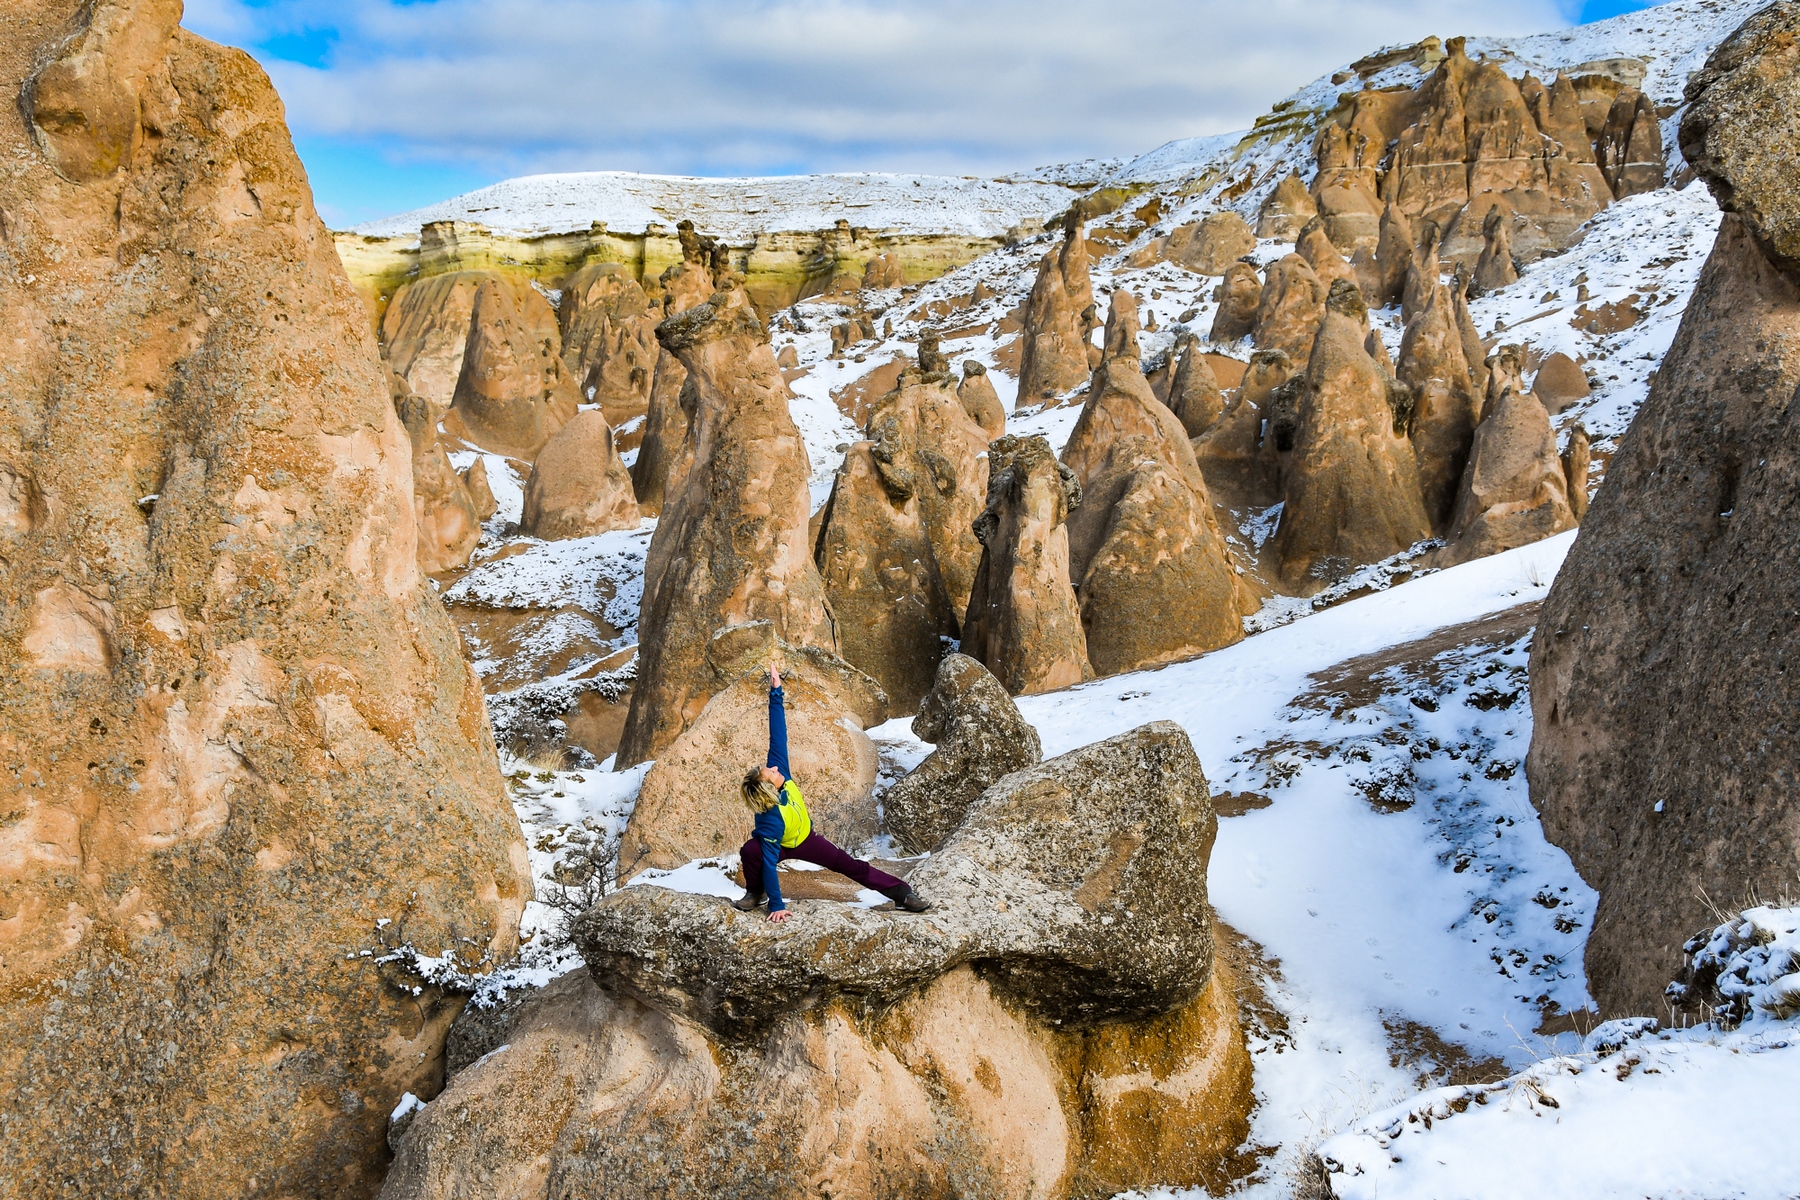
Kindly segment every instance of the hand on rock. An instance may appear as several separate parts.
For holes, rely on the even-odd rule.
[[[778,668],[772,659],[769,664],[769,671],[770,685],[772,689],[779,689],[782,685],[781,676]]]
[[[769,913],[767,919],[769,922],[778,924],[786,921],[790,915],[788,911],[784,910],[777,910]]]

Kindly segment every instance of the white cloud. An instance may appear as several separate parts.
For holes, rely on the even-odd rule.
[[[991,0],[458,0],[403,4],[382,0],[190,0],[187,25],[203,33],[254,46],[309,30],[336,29],[336,45],[321,67],[266,59],[299,133],[375,140],[430,159],[509,170],[598,168],[709,173],[838,169],[909,169],[986,174],[1081,157],[1141,153],[1167,140],[1242,127],[1277,98],[1323,72],[1382,46],[1428,35],[1526,33],[1567,23],[1559,0],[1527,0],[1503,7],[1481,0]]]

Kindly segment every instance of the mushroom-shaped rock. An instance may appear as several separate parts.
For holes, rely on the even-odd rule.
[[[1430,525],[1423,506],[1415,457],[1406,437],[1397,431],[1393,391],[1403,386],[1383,373],[1366,349],[1366,310],[1353,286],[1340,282],[1334,289],[1311,353],[1297,410],[1297,421],[1281,519],[1272,543],[1284,580],[1292,587],[1317,586],[1360,565],[1386,558],[1430,536]]]
[[[666,319],[658,327],[659,342],[679,359],[687,375],[682,395],[691,398],[693,415],[686,435],[692,458],[680,491],[667,501],[647,554],[637,676],[617,758],[620,767],[655,757],[697,718],[719,684],[706,662],[709,640],[723,627],[766,619],[784,643],[837,651],[823,583],[810,553],[808,467],[805,445],[789,411],[789,393],[756,312],[738,277],[727,277],[727,287],[705,302]]]
[[[1254,264],[1240,261],[1229,265],[1213,294],[1219,305],[1209,335],[1211,341],[1222,344],[1233,342],[1251,334],[1255,327],[1263,286]]]
[[[581,411],[548,441],[535,460],[524,494],[522,528],[528,535],[546,540],[586,537],[617,529],[635,528],[641,519],[628,472],[615,451],[612,432],[600,410]]]
[[[1318,216],[1318,208],[1311,194],[1297,175],[1291,173],[1279,182],[1264,201],[1260,210],[1255,235],[1259,238],[1283,241],[1294,241],[1306,224]]]
[[[1254,340],[1257,349],[1280,349],[1296,361],[1306,361],[1321,319],[1328,290],[1304,258],[1292,253],[1268,267],[1255,320]]]
[[[1534,542],[1575,526],[1577,520],[1569,505],[1566,479],[1547,412],[1536,398],[1510,387],[1489,408],[1474,434],[1472,449],[1459,489],[1450,532],[1451,544],[1434,558],[1447,566]]]
[[[1087,245],[1079,216],[1073,208],[1064,225],[1064,239],[1058,248],[1044,256],[1025,307],[1019,394],[1021,404],[1031,404],[1065,395],[1086,382],[1092,366],[1089,354],[1091,334],[1096,324]]]
[[[1004,434],[1005,409],[988,375],[986,365],[972,359],[963,362],[963,378],[958,390],[958,399],[965,411],[982,429],[990,441]]]
[[[1185,732],[1172,722],[1156,722],[1008,775],[984,791],[943,846],[912,873],[909,882],[937,908],[923,920],[824,902],[797,902],[795,918],[783,926],[737,911],[721,899],[638,885],[610,894],[576,921],[573,936],[597,983],[731,1037],[751,1035],[797,1009],[826,1005],[839,996],[876,1007],[895,1002],[965,962],[1028,1014],[1071,1026],[1149,1017],[1194,999],[1210,978],[1213,942],[1202,875],[1217,828],[1204,775]]]
[[[698,858],[733,854],[750,833],[752,815],[743,804],[738,788],[746,770],[763,764],[768,748],[768,681],[762,665],[744,672],[736,668],[767,661],[773,647],[771,626],[761,623],[721,630],[709,668],[734,680],[711,698],[691,727],[662,751],[649,771],[620,844],[619,873],[623,878],[647,868],[673,868]],[[873,682],[829,655],[786,648],[781,654],[791,764],[815,824],[831,841],[857,847],[877,833],[873,788],[878,763],[875,748],[860,726],[885,718],[885,699]]]
[[[1413,390],[1413,408],[1409,428],[1425,509],[1434,529],[1441,530],[1448,526],[1482,406],[1464,354],[1449,290],[1439,284],[1424,308],[1405,329],[1397,373],[1400,382]]]
[[[559,333],[547,301],[533,290],[512,287],[497,279],[488,279],[475,292],[467,345],[446,426],[451,432],[485,448],[530,459],[578,409],[577,391],[565,372],[558,350]]]
[[[631,468],[633,487],[642,512],[652,515],[660,513],[667,499],[680,492],[692,461],[693,447],[687,437],[690,417],[683,400],[687,374],[679,359],[665,349],[661,349],[656,365],[643,436],[637,457]]]
[[[1202,275],[1222,276],[1234,261],[1256,250],[1256,237],[1242,217],[1231,211],[1210,213],[1199,221],[1177,227],[1168,237],[1164,254],[1169,261]]]
[[[1045,438],[1007,435],[990,443],[987,503],[974,528],[983,550],[963,628],[962,650],[984,664],[1013,695],[1053,690],[1093,678],[1077,599],[1070,578],[1067,518],[1081,504],[1081,489],[1072,472],[1056,459]]]
[[[910,726],[915,736],[935,746],[931,754],[885,793],[882,802],[888,826],[901,845],[918,854],[935,850],[959,827],[968,811],[983,791],[1009,773],[1039,763],[1043,754],[1036,729],[1023,719],[1010,695],[984,666],[964,654],[949,654],[939,664],[935,681]]]

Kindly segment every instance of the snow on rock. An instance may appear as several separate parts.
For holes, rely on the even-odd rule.
[[[612,531],[591,537],[544,542],[522,537],[506,544],[507,554],[487,553],[445,593],[445,601],[494,608],[557,608],[573,605],[601,615],[621,633],[614,645],[633,645],[642,595],[644,562],[656,522],[646,519],[637,529]]]
[[[618,232],[638,232],[690,218],[705,233],[732,243],[751,240],[759,233],[827,231],[841,218],[859,228],[908,234],[958,234],[979,238],[999,237],[1022,223],[1045,218],[1068,207],[1075,193],[1056,183],[922,175],[865,173],[731,178],[668,176],[604,171],[530,176],[508,180],[442,202],[354,227],[353,233],[375,237],[416,237],[422,225],[446,219],[478,223],[493,231],[528,236],[587,231],[597,223]]]

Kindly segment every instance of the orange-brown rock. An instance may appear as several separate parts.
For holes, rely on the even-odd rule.
[[[1569,433],[1568,445],[1560,455],[1571,512],[1578,522],[1585,516],[1589,504],[1588,485],[1591,461],[1591,449],[1588,435],[1583,425],[1575,424]]]
[[[1218,306],[1209,335],[1211,341],[1222,344],[1233,342],[1250,335],[1254,329],[1263,288],[1263,284],[1253,264],[1240,261],[1229,266],[1213,294]]]
[[[1135,297],[1121,289],[1113,295],[1106,333],[1108,356],[1095,373],[1083,410],[1062,455],[1082,490],[1082,504],[1068,520],[1070,570],[1080,602],[1089,662],[1097,674],[1108,675],[1195,654],[1242,640],[1242,616],[1257,609],[1257,598],[1245,586],[1227,550],[1186,431],[1168,407],[1157,401],[1142,373],[1137,343]]]
[[[1294,241],[1303,227],[1318,215],[1318,208],[1311,194],[1296,174],[1291,173],[1280,181],[1265,199],[1261,207],[1255,233],[1257,238]]]
[[[987,377],[987,367],[973,359],[963,362],[963,378],[958,390],[958,398],[966,413],[979,425],[990,440],[1003,435],[1005,424],[1005,409],[991,381]]]
[[[475,295],[483,284],[500,277],[484,271],[466,271],[427,277],[406,284],[396,291],[382,318],[382,343],[389,363],[414,393],[432,406],[434,424],[451,405],[468,345]]]
[[[1488,378],[1486,363],[1487,348],[1473,320],[1467,301],[1470,279],[1467,268],[1459,265],[1449,290],[1459,336],[1462,342],[1465,360],[1469,366],[1476,394],[1485,396]]]
[[[1066,395],[1081,386],[1089,377],[1091,336],[1096,324],[1087,245],[1079,217],[1073,209],[1064,224],[1064,242],[1041,260],[1033,287],[1024,309],[1019,396],[1021,404],[1034,404]]]
[[[1440,260],[1440,230],[1436,224],[1426,224],[1420,244],[1415,248],[1408,269],[1402,293],[1402,321],[1409,324],[1423,307],[1442,280],[1442,266]]]
[[[1662,188],[1666,167],[1660,123],[1654,103],[1635,88],[1625,88],[1618,93],[1608,115],[1605,128],[1597,144],[1599,168],[1617,199]]]
[[[1516,282],[1519,277],[1511,247],[1511,216],[1503,206],[1496,205],[1489,210],[1482,227],[1484,242],[1482,251],[1472,276],[1471,289],[1476,296],[1487,294]]]
[[[667,498],[647,556],[637,676],[617,758],[620,767],[655,757],[694,722],[720,684],[706,660],[709,641],[723,627],[767,620],[782,643],[837,652],[837,640],[807,534],[810,505],[807,452],[789,411],[790,396],[761,323],[738,277],[727,276],[726,287],[706,302],[665,319],[658,327],[658,340],[687,370],[684,393],[693,403],[687,438],[693,458],[679,492]]]
[[[1509,385],[1489,407],[1475,432],[1467,466],[1460,484],[1447,547],[1434,556],[1434,561],[1449,566],[1534,542],[1575,526],[1577,520],[1568,502],[1567,483],[1547,411],[1536,398]]]
[[[592,536],[612,530],[636,528],[641,519],[629,474],[615,451],[612,432],[601,411],[589,410],[578,413],[547,442],[534,462],[525,490],[521,525],[524,532],[535,538],[554,540]]]
[[[1307,262],[1297,254],[1291,254],[1268,267],[1256,314],[1254,342],[1258,349],[1279,349],[1296,361],[1307,360],[1323,311],[1328,290]]]
[[[478,457],[470,466],[460,473],[476,512],[479,521],[485,522],[498,511],[498,503],[493,493],[489,482],[485,458]]]
[[[1207,357],[1200,348],[1199,340],[1190,335],[1181,339],[1179,346],[1180,356],[1172,378],[1167,406],[1176,415],[1189,439],[1201,437],[1224,412],[1225,399]]]
[[[962,652],[984,664],[1013,695],[1049,691],[1093,678],[1079,607],[1070,578],[1067,518],[1081,503],[1081,488],[1070,469],[1057,460],[1043,436],[1007,436],[990,443],[987,503],[974,531],[984,547],[963,629]]]
[[[856,443],[847,454],[821,518],[815,556],[836,620],[840,649],[845,660],[874,678],[902,711],[913,709],[932,685],[945,640],[958,638],[982,552],[972,527],[986,503],[988,437],[962,408],[947,373],[911,369],[902,374],[899,387],[877,404],[866,430],[869,440]],[[920,360],[937,363],[922,338]]]
[[[872,258],[865,266],[862,282],[862,287],[869,289],[901,288],[906,283],[900,258],[896,252],[890,251]]]
[[[1542,133],[1554,143],[1563,156],[1576,163],[1590,163],[1595,160],[1594,147],[1588,134],[1579,96],[1573,83],[1565,74],[1559,73],[1548,87],[1529,73],[1519,83],[1520,93]]]
[[[484,448],[529,460],[578,409],[578,393],[564,369],[559,350],[560,336],[553,311],[543,297],[529,288],[515,287],[495,277],[482,282],[474,295],[467,347],[445,425],[449,432]]]
[[[1540,365],[1533,382],[1532,391],[1551,413],[1555,414],[1587,397],[1592,390],[1586,376],[1579,365],[1567,355],[1559,351],[1546,357]]]
[[[1434,529],[1444,530],[1449,524],[1482,405],[1465,358],[1449,290],[1439,284],[1425,306],[1405,330],[1397,373],[1399,381],[1413,391],[1413,408],[1408,429],[1425,509]]]
[[[1256,238],[1247,222],[1235,212],[1227,210],[1209,214],[1199,221],[1177,227],[1168,237],[1163,255],[1167,260],[1194,272],[1206,275],[1223,275],[1233,262],[1255,250]]]
[[[1326,235],[1324,219],[1314,219],[1301,233],[1296,245],[1296,253],[1306,260],[1321,284],[1328,292],[1331,284],[1340,278],[1357,283],[1355,272]]]
[[[1412,265],[1412,258],[1416,240],[1411,222],[1394,204],[1388,203],[1382,215],[1378,244],[1375,254],[1374,290],[1365,289],[1365,301],[1378,308],[1385,308],[1400,302],[1404,294],[1406,279]]]
[[[1191,442],[1210,493],[1234,508],[1267,508],[1282,499],[1272,444],[1265,453],[1264,424],[1270,415],[1270,397],[1293,377],[1297,369],[1287,354],[1278,350],[1259,350],[1254,353],[1239,386],[1231,393],[1224,412],[1206,433]]]
[[[659,351],[653,328],[662,315],[661,306],[650,299],[626,267],[612,262],[581,267],[563,283],[558,313],[565,370],[584,402],[600,404],[608,425],[615,429],[647,413]]]
[[[479,541],[483,516],[464,479],[455,471],[437,437],[435,417],[429,405],[407,388],[404,380],[390,369],[388,376],[393,405],[407,433],[412,452],[413,493],[419,567],[424,573],[435,574],[467,565]]]
[[[0,1193],[100,1197],[372,1196],[386,1167],[385,1118],[406,1090],[429,1096],[440,1086],[443,1034],[460,1003],[384,952],[405,942],[471,967],[508,958],[531,883],[475,681],[450,621],[419,570],[410,442],[396,414],[369,322],[316,212],[273,87],[251,58],[181,30],[175,1],[16,0],[0,16],[3,269],[0,273],[0,460],[7,483],[0,537],[0,741],[9,769],[0,791]]]
[[[1298,405],[1295,438],[1285,486],[1284,507],[1272,544],[1284,581],[1292,588],[1316,587],[1360,565],[1384,559],[1430,536],[1430,524],[1422,503],[1416,462],[1407,438],[1398,431],[1393,391],[1401,386],[1384,374],[1364,347],[1366,310],[1353,286],[1341,281],[1333,290],[1312,349]]]
[[[686,370],[676,356],[660,347],[644,430],[637,457],[631,468],[633,488],[642,512],[648,515],[660,514],[669,497],[680,492],[692,462],[693,447],[688,438],[690,415],[685,399]]]

